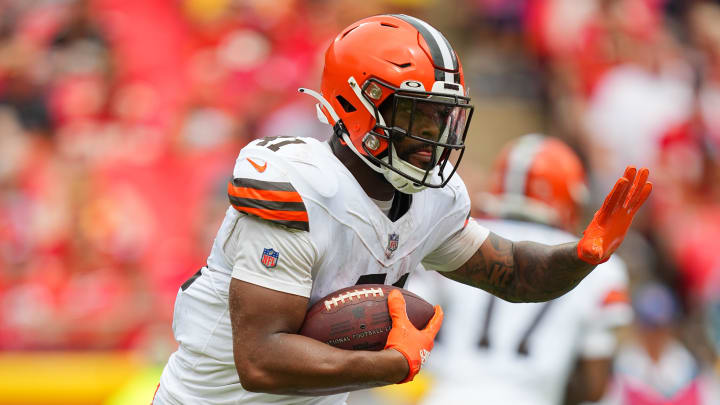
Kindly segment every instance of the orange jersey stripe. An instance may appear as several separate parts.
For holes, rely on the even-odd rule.
[[[228,186],[228,194],[234,197],[273,201],[288,202],[303,202],[301,196],[295,191],[285,191],[263,190],[246,187],[237,187],[229,183]]]
[[[281,221],[292,221],[309,222],[307,211],[286,211],[263,209],[247,207],[237,206],[233,205],[233,207],[240,211],[255,215],[266,220]]]

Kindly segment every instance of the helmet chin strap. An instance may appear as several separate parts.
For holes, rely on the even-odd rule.
[[[394,188],[401,192],[408,194],[416,193],[425,189],[426,187],[404,177],[398,173],[392,170],[386,169],[383,174],[386,180],[393,185]],[[423,178],[425,174],[425,170],[421,169],[398,157],[394,148],[391,148],[393,158],[392,159],[395,164],[395,167],[402,172],[417,178]],[[431,172],[431,175],[437,173],[437,165]],[[387,158],[382,159],[387,162]]]
[[[418,192],[423,190],[427,187],[414,182],[391,170],[386,170],[384,174],[385,178],[399,191],[410,194]],[[396,153],[395,148],[391,148],[393,161],[398,163],[394,165],[397,169],[413,177],[421,179],[425,176],[426,170],[419,168],[400,158]],[[440,138],[440,142],[446,142],[449,135],[449,129],[447,125]],[[440,168],[436,165],[428,174],[428,176],[437,176]],[[437,147],[436,156],[442,156],[444,149],[443,147]]]

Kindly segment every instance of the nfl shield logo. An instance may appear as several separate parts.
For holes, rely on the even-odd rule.
[[[387,257],[390,258],[395,250],[398,248],[399,239],[399,235],[395,233],[394,233],[387,235],[389,236],[387,248],[385,253]]]
[[[264,266],[268,268],[272,268],[276,266],[279,258],[279,252],[275,251],[271,248],[269,249],[263,249],[263,253],[261,257],[261,262]]]

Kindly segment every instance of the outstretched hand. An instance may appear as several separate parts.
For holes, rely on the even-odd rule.
[[[389,311],[392,321],[392,328],[389,334],[385,348],[398,350],[407,360],[409,367],[409,371],[407,377],[398,383],[405,383],[413,380],[414,376],[418,373],[428,357],[434,345],[434,339],[438,332],[442,323],[443,317],[443,311],[439,305],[435,305],[435,313],[423,330],[418,330],[411,322],[408,318],[406,311],[405,301],[401,292],[397,290],[392,290],[388,296],[388,303]]]
[[[601,208],[595,213],[594,218],[583,233],[583,237],[578,244],[577,253],[580,259],[591,264],[597,265],[606,261],[622,242],[635,214],[651,193],[653,183],[647,182],[649,172],[648,168],[642,168],[638,171],[632,166],[628,166],[623,176],[616,183],[611,192],[606,198]]]

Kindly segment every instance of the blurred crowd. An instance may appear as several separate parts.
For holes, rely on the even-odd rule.
[[[160,341],[173,344],[169,325],[177,287],[203,264],[227,204],[225,186],[239,148],[254,138],[271,135],[329,136],[329,130],[315,120],[311,101],[296,96],[298,86],[318,88],[323,50],[338,30],[355,20],[371,14],[403,12],[425,19],[448,35],[462,59],[473,101],[483,103],[520,102],[540,117],[534,130],[563,138],[581,155],[590,175],[592,206],[596,209],[627,163],[650,167],[655,190],[619,254],[628,262],[637,312],[637,340],[651,362],[682,370],[670,384],[661,370],[638,369],[640,361],[619,362],[619,369],[646,379],[674,396],[715,363],[720,344],[720,165],[720,5],[717,1],[661,0],[370,0],[364,2],[315,0],[0,0],[0,350],[84,349],[134,349]],[[522,133],[493,133],[487,117],[477,114],[468,137],[473,148],[460,171],[473,191],[483,189],[484,162],[493,159],[493,146]],[[494,120],[520,120],[516,109]]]
[[[278,129],[272,114],[287,116],[278,121],[300,126],[293,108],[297,86],[309,84],[317,69],[319,50],[335,30],[334,16],[321,3],[200,1],[22,1],[0,1],[0,344],[3,349],[128,348],[142,343],[152,323],[170,323],[175,291],[194,269],[202,266],[227,202],[224,189],[237,152],[247,141]]]

